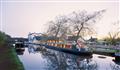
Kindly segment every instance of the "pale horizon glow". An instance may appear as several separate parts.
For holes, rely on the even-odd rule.
[[[4,32],[12,36],[13,37],[27,37],[27,36],[29,32],[40,32],[42,33],[46,31],[48,25],[47,24],[48,21],[53,20],[54,20],[55,17],[59,15],[66,15],[72,13],[74,11],[85,10],[89,12],[99,11],[100,10],[104,9],[108,10],[104,13],[102,19],[97,22],[95,26],[95,30],[96,30],[98,35],[96,36],[98,37],[106,35],[110,31],[111,23],[117,22],[119,19],[119,2],[2,2],[2,27]],[[117,1],[119,0],[114,0]],[[13,1],[15,0],[11,0]]]

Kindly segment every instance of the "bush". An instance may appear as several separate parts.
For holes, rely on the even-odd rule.
[[[0,31],[0,44],[5,44],[5,43],[7,39],[6,35],[5,34],[5,33]]]
[[[105,41],[111,45],[116,45],[118,41],[119,43],[120,39],[120,38],[114,39],[116,38],[105,38],[104,41]]]

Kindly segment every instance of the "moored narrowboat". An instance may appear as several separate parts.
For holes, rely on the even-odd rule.
[[[60,51],[69,53],[78,55],[85,56],[91,56],[92,55],[92,51],[89,51],[85,48],[81,48],[81,50],[75,49],[64,48],[58,47],[53,46],[45,45],[46,48],[53,49]]]
[[[46,37],[42,36],[37,36],[41,38],[39,40],[36,38],[38,37],[30,34],[28,37],[29,38],[28,41],[29,39],[29,44],[33,44],[43,46],[46,48],[52,49],[60,51],[69,53],[73,54],[86,56],[87,55],[92,55],[92,50],[91,52],[90,48],[85,45],[85,41],[79,38],[76,43],[76,38],[75,38],[72,40],[64,40],[57,37],[51,36]],[[35,38],[37,39],[34,39]],[[36,41],[33,41],[34,40]]]
[[[89,50],[91,49],[86,46],[85,45],[81,47],[79,43],[79,45],[77,44],[71,44],[73,45],[68,44],[64,45],[64,44],[59,45],[61,44],[57,45],[52,45],[42,44],[38,44],[40,45],[50,49],[54,49],[55,50],[64,52],[73,54],[77,55],[86,56],[91,56],[93,54],[91,50]]]

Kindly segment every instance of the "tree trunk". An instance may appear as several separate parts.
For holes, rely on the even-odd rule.
[[[77,41],[79,37],[79,35],[82,29],[83,29],[83,24],[85,23],[81,23],[81,25],[82,27],[78,30],[77,37],[75,41],[77,44]]]
[[[55,36],[57,38],[60,28],[58,28],[56,33]]]

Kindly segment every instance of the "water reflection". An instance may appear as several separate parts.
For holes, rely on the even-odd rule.
[[[16,49],[17,55],[23,55],[25,50],[26,49]]]
[[[120,66],[116,64],[110,64],[110,66],[112,69],[113,70],[120,70]]]
[[[26,70],[104,70],[108,69],[109,70],[113,70],[113,67],[115,70],[115,66],[114,68],[113,64],[116,65],[113,61],[109,61],[111,62],[109,64],[108,61],[114,59],[111,57],[107,57],[103,59],[98,57],[99,55],[94,54],[93,57],[89,56],[83,57],[85,56],[79,56],[66,53],[53,50],[49,49],[47,49],[43,46],[35,45],[29,45],[29,47],[25,49],[25,53],[24,51],[25,55],[24,53],[23,56],[19,55],[19,57],[23,63],[25,67]],[[104,65],[106,65],[106,63],[108,67],[106,69],[105,66],[101,66],[101,64]],[[102,62],[102,61],[106,61],[107,62]]]
[[[15,46],[15,50],[17,53],[17,55],[23,55],[25,50],[25,46],[24,48],[23,44],[16,44]]]

